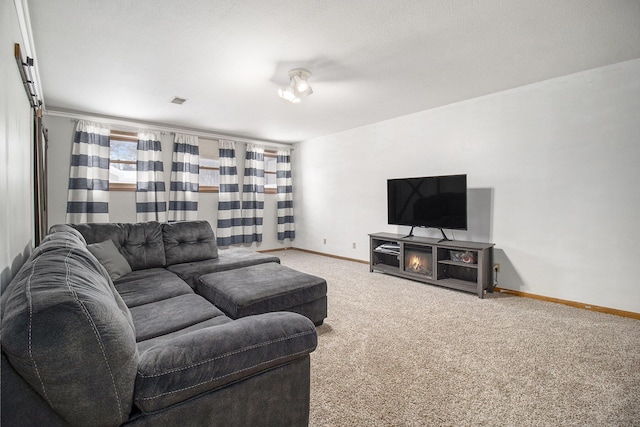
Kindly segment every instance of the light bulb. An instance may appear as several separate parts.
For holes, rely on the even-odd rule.
[[[297,98],[292,87],[290,86],[285,87],[287,88],[282,89],[282,88],[278,90],[278,93],[280,97],[288,101],[293,102],[294,99]]]
[[[296,90],[299,92],[305,92],[308,88],[309,86],[306,80],[296,76],[297,77],[296,82]]]

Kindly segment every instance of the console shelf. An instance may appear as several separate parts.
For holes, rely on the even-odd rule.
[[[410,236],[388,233],[375,233],[370,235],[370,272],[377,271],[431,284],[474,293],[483,299],[485,292],[493,292],[493,250],[494,244],[488,243],[457,241],[443,241],[433,238]]]

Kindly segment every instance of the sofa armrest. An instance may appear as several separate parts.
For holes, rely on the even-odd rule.
[[[317,347],[317,336],[314,324],[305,317],[294,313],[276,312],[242,318],[231,322],[198,330],[184,335],[151,348],[140,355],[138,370],[135,384],[134,403],[142,412],[152,412],[239,380],[284,364],[307,355]]]

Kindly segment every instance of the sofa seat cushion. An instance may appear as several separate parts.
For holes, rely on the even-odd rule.
[[[173,332],[143,341],[137,343],[138,351],[140,354],[149,349],[156,346],[161,345],[182,335],[205,328],[219,325],[233,321],[233,320],[226,316],[218,316],[204,321]]]
[[[176,275],[163,268],[151,268],[153,269],[140,270],[132,272],[115,281],[114,285],[128,307],[134,307],[170,298],[181,295],[194,293],[192,288]]]
[[[249,250],[245,248],[230,248],[228,249],[218,249],[218,258],[201,261],[170,265],[166,268],[179,276],[193,288],[196,288],[199,277],[205,274],[230,270],[255,265],[269,263],[279,263],[280,259],[278,257]]]
[[[170,333],[193,325],[218,316],[225,316],[222,312],[201,296],[194,294],[187,294],[151,303],[130,308],[136,333],[136,341],[139,342]]]
[[[326,317],[326,303],[327,284],[325,280],[319,277],[297,271],[276,263],[270,263],[205,275],[199,279],[197,291],[231,317],[235,319],[251,315],[277,311],[295,311],[289,309],[301,307],[308,303],[318,301],[325,307],[324,315],[321,319],[311,318],[315,322],[319,322]]]
[[[167,265],[206,260],[218,257],[218,252],[214,233],[209,222],[203,221],[187,221],[162,224],[162,229],[166,260]]]
[[[277,367],[297,359],[306,357],[317,346],[317,336],[315,328],[310,320],[297,314],[281,312],[249,317],[184,334],[161,345],[153,347],[141,354],[135,386],[134,399],[135,405],[143,412],[157,411],[220,387]]]
[[[155,221],[138,223],[105,223],[71,224],[69,225],[78,230],[83,236],[87,244],[99,243],[109,239],[113,241],[115,245],[134,271],[157,267],[165,267],[165,253],[163,241],[161,224]]]

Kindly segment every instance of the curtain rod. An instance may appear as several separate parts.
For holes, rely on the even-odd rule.
[[[153,123],[138,122],[129,120],[103,116],[86,114],[47,109],[44,114],[56,117],[63,117],[78,120],[86,120],[97,121],[113,125],[118,125],[128,127],[150,129],[165,132],[182,133],[205,138],[218,139],[223,139],[232,140],[238,142],[251,143],[274,147],[287,148],[293,150],[293,146],[289,144],[275,142],[267,140],[252,139],[223,134],[175,127],[173,126],[160,125]]]

